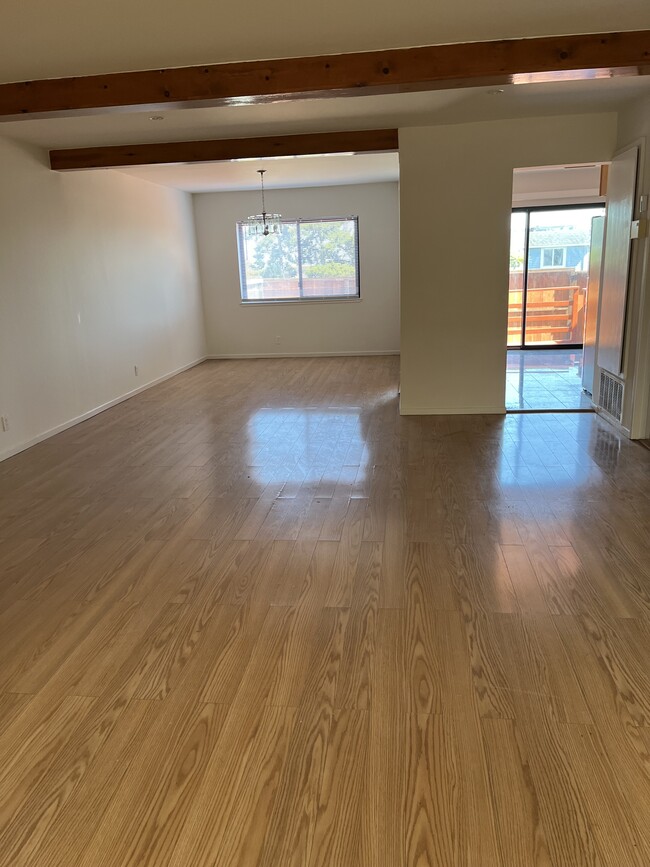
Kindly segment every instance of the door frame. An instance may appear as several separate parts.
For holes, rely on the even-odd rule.
[[[600,207],[605,211],[606,203],[589,203],[553,205],[516,206],[511,208],[511,213],[526,213],[523,275],[522,294],[522,312],[521,343],[514,345],[507,345],[507,350],[521,351],[533,349],[547,351],[566,349],[571,350],[583,349],[584,343],[571,343],[536,345],[526,344],[525,338],[526,334],[526,321],[528,286],[528,267],[530,232],[530,216],[532,212],[594,209]]]

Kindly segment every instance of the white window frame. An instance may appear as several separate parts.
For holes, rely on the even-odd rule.
[[[540,259],[540,270],[551,270],[555,268],[566,268],[567,252],[567,247],[556,247],[544,247],[540,248],[541,252]],[[562,250],[562,260],[561,264],[556,264],[552,262],[549,264],[544,264],[544,254],[547,252],[553,254],[558,250]]]
[[[246,221],[238,221],[236,225],[240,280],[240,300],[243,305],[327,302],[350,302],[361,301],[359,255],[359,223],[358,216],[301,218],[282,220],[281,225],[297,226],[298,280],[299,296],[295,297],[265,298],[245,298],[247,285],[246,264],[244,246],[246,227]],[[300,224],[320,223],[353,222],[354,226],[356,294],[321,295],[323,296],[304,295],[301,248],[300,243]]]

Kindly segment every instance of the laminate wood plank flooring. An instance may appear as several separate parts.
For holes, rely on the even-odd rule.
[[[647,867],[650,863],[650,453],[593,415],[399,417],[397,358],[350,358],[207,361],[0,464],[0,867],[503,867]]]

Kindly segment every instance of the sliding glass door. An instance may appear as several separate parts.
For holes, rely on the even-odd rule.
[[[508,348],[581,347],[583,342],[592,218],[604,214],[604,208],[591,206],[518,209],[512,212],[510,258],[508,335]]]

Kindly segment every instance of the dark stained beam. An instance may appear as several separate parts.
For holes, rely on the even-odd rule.
[[[345,54],[232,63],[0,84],[0,119],[15,119],[22,116],[63,116],[86,112],[168,108],[186,105],[222,105],[326,97],[515,83],[535,74],[544,74],[545,80],[564,79],[569,71],[582,78],[650,73],[650,30],[591,34],[440,45]]]
[[[158,164],[203,162],[249,158],[354,152],[392,151],[398,149],[398,131],[394,129],[308,134],[253,138],[161,143],[54,150],[50,152],[50,165],[53,170],[72,170]]]

